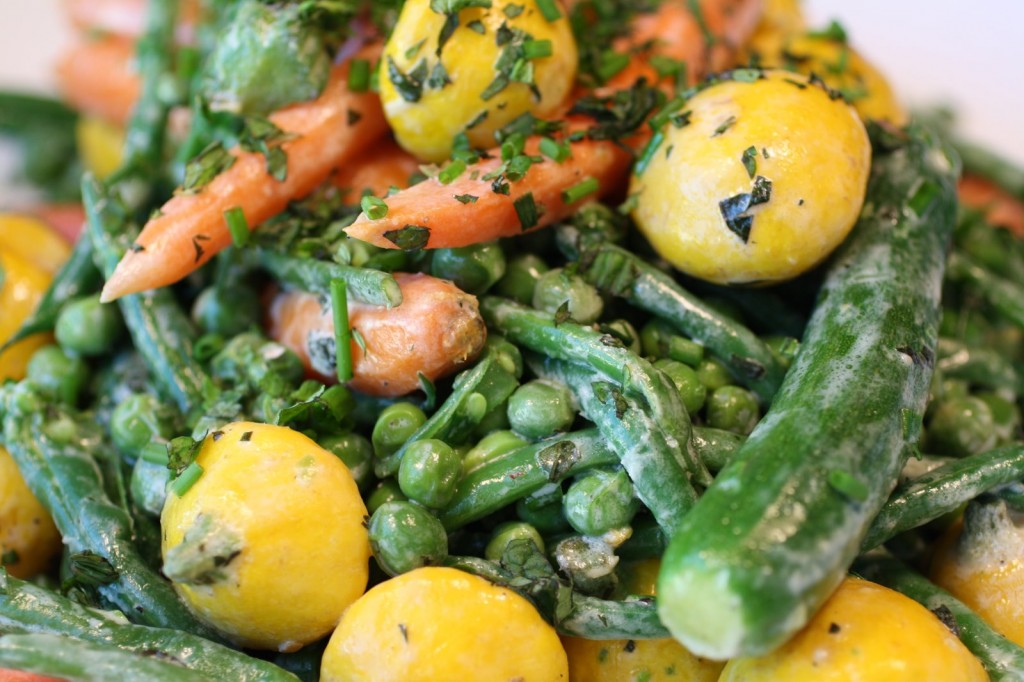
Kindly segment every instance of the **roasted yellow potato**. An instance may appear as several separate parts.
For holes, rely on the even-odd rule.
[[[48,568],[61,547],[61,538],[49,514],[27,486],[10,454],[0,446],[0,564],[12,575],[19,578],[29,578]]]

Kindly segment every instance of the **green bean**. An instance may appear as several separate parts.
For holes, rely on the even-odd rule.
[[[686,447],[690,437],[691,425],[680,397],[670,379],[645,360],[634,355],[613,338],[571,322],[557,322],[544,313],[496,297],[485,297],[481,302],[481,311],[487,323],[503,333],[513,342],[550,357],[569,362],[585,363],[619,383],[626,395],[639,397],[645,404],[645,418],[662,427],[668,450],[674,450],[697,485],[709,485],[710,475],[700,462],[691,456]]]
[[[658,617],[656,602],[652,597],[639,597],[619,601],[607,600],[585,595],[574,595],[571,612],[556,623],[556,628],[561,635],[600,640],[643,639],[666,639],[672,637]]]
[[[993,274],[972,262],[960,253],[954,252],[948,256],[947,275],[951,280],[968,285],[982,297],[994,309],[1008,321],[1019,327],[1024,328],[1024,289],[1016,283]]]
[[[926,473],[907,484],[898,486],[873,521],[861,545],[862,550],[868,550],[901,533],[924,524],[956,509],[985,491],[1000,485],[1024,479],[1024,446],[1017,444],[992,450],[971,457],[953,460]]]
[[[77,239],[69,259],[53,279],[44,295],[32,313],[25,320],[13,336],[0,347],[0,353],[21,340],[36,333],[53,331],[61,310],[66,303],[80,296],[94,292],[99,288],[102,278],[94,263],[91,240],[85,238]]]
[[[390,273],[363,267],[357,267],[309,258],[301,258],[276,252],[269,249],[261,248],[257,250],[259,263],[274,277],[283,283],[325,296],[330,294],[330,282],[338,278],[346,282],[349,296],[364,303],[392,308],[402,303],[402,293],[397,282]]]
[[[212,382],[193,356],[195,337],[191,322],[181,309],[169,289],[163,288],[122,297],[118,300],[124,320],[131,334],[135,347],[144,358],[164,397],[173,401],[183,414],[189,415],[200,407],[215,391]],[[92,240],[98,264],[108,277],[112,274],[123,253],[130,248],[135,229],[131,227],[124,207],[91,177],[83,178],[82,193],[88,221],[88,236]]]
[[[98,593],[134,621],[142,624],[174,628],[218,639],[209,629],[197,622],[178,598],[170,584],[146,564],[133,543],[133,520],[125,509],[112,501],[105,491],[100,470],[91,453],[105,447],[99,426],[88,419],[52,406],[43,411],[41,398],[25,383],[9,385],[0,390],[0,409],[3,413],[3,440],[33,493],[49,511],[69,550],[73,552],[91,551],[107,562],[114,573],[113,579],[97,587]],[[54,420],[47,413],[73,421],[77,431],[71,438],[59,441],[50,435],[47,428]]]
[[[0,573],[0,631],[9,634],[39,634],[60,635],[88,642],[111,645],[122,651],[149,656],[156,654],[171,658],[199,673],[215,678],[225,678],[242,682],[285,682],[296,678],[277,667],[187,632],[134,625],[126,622],[120,614],[88,607],[27,582]],[[123,680],[127,673],[114,676]]]
[[[588,262],[583,275],[600,289],[624,298],[631,304],[663,319],[725,361],[736,380],[756,393],[764,405],[770,403],[786,372],[775,356],[760,339],[744,326],[719,315],[699,299],[684,289],[668,275],[630,252],[612,245],[602,245],[593,249],[583,261]]]
[[[996,631],[966,605],[922,576],[891,557],[871,555],[857,561],[852,569],[866,578],[896,590],[913,599],[934,612],[942,611],[954,621],[957,635],[963,643],[981,662],[993,682],[1016,682],[1024,678],[1024,648],[1010,641]]]
[[[654,357],[673,360],[695,368],[704,359],[704,348],[699,344],[679,334],[665,321],[657,318],[653,318],[646,323],[641,331],[641,339],[644,353]]]
[[[691,439],[691,446],[710,471],[717,472],[723,469],[746,439],[742,435],[729,431],[705,427],[694,427]]]
[[[6,635],[0,639],[0,666],[80,682],[103,682],[113,679],[142,679],[153,682],[208,682],[214,678],[150,655],[125,652],[111,645],[85,642],[57,635],[43,634]]]
[[[425,439],[437,439],[453,444],[461,444],[489,412],[501,404],[512,394],[518,383],[512,374],[504,367],[498,354],[487,352],[474,367],[461,373],[456,377],[451,394],[429,419],[405,440],[401,447],[380,457],[375,464],[375,470],[378,477],[384,477],[396,473],[407,448],[414,442]]]

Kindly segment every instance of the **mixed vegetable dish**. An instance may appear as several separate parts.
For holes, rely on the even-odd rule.
[[[0,132],[20,143],[24,176],[48,198],[0,222],[0,680],[519,681],[1024,680],[1024,170],[958,139],[946,112],[911,114],[838,23],[809,28],[796,0],[64,0],[80,38],[56,67],[62,100],[0,92]]]

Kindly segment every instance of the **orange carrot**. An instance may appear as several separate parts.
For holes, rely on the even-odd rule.
[[[60,679],[56,678],[39,675],[35,673],[6,669],[0,669],[0,682],[62,682]]]
[[[331,181],[335,186],[346,191],[342,198],[353,202],[365,191],[370,191],[374,196],[383,197],[393,187],[400,189],[408,188],[410,177],[419,170],[419,163],[414,156],[403,150],[392,138],[387,137],[365,151],[336,172]]]
[[[486,327],[479,313],[476,298],[462,291],[449,281],[422,274],[395,273],[395,277],[402,291],[403,304],[391,309],[349,301],[349,321],[354,334],[358,332],[365,344],[365,354],[357,341],[352,341],[353,379],[348,383],[353,389],[372,395],[393,397],[407,394],[419,388],[419,372],[433,381],[456,371],[474,360],[483,347],[486,337]],[[297,353],[311,374],[323,381],[335,381],[333,359],[335,339],[332,312],[317,295],[296,291],[280,292],[271,303],[268,326],[271,337]]]
[[[76,241],[84,224],[85,218],[84,210],[81,204],[73,203],[65,203],[63,204],[42,204],[29,209],[28,213],[37,217],[49,225],[69,242]]]
[[[287,156],[287,178],[280,182],[267,173],[265,159],[261,154],[234,149],[235,163],[195,194],[180,193],[164,204],[158,216],[148,222],[136,242],[139,248],[125,254],[103,291],[102,301],[111,301],[121,296],[174,283],[191,273],[232,242],[224,217],[225,210],[241,207],[250,229],[281,212],[290,201],[307,195],[328,178],[334,170],[345,165],[357,154],[380,138],[387,128],[377,95],[369,92],[357,93],[347,88],[347,63],[334,68],[328,86],[317,100],[287,107],[271,115],[269,119],[283,131],[297,137],[281,145]]]
[[[75,26],[82,31],[99,32],[129,37],[139,37],[143,32],[145,24],[145,0],[63,0],[64,9],[68,17]],[[177,40],[183,44],[192,44],[199,13],[199,3],[195,0],[180,0]]]
[[[135,54],[135,45],[131,39],[112,35],[76,45],[63,54],[56,67],[56,74],[58,86],[64,97],[72,107],[116,124],[126,123],[139,96],[141,85],[140,79],[132,66]]]
[[[967,174],[962,177],[958,189],[959,198],[964,205],[984,210],[988,223],[1008,229],[1019,237],[1024,238],[1024,202],[1002,189],[990,180],[974,175]]]

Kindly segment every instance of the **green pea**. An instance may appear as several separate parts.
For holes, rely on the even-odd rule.
[[[743,435],[749,434],[757,424],[759,417],[759,406],[757,398],[752,392],[737,386],[723,386],[711,392],[707,399],[706,410],[706,419],[708,426],[733,432]]]
[[[579,252],[600,244],[621,242],[626,237],[628,224],[622,215],[607,206],[597,203],[590,203],[578,209],[569,223],[563,223],[556,228],[556,241],[560,251],[575,258]]]
[[[529,442],[511,430],[498,430],[490,433],[478,441],[463,458],[463,471],[467,473],[485,464],[496,460],[507,454],[515,451],[524,446],[529,444]]]
[[[613,572],[619,560],[610,546],[606,543],[578,536],[571,536],[558,542],[553,551],[554,558],[561,572],[568,577],[574,588],[586,594],[604,594],[614,586],[616,578]]]
[[[152,462],[140,457],[134,465],[130,481],[130,491],[133,499],[138,506],[154,515],[159,515],[162,511],[166,497],[167,484],[170,480],[170,471],[166,465]]]
[[[89,369],[81,358],[68,356],[59,346],[50,345],[39,349],[30,358],[26,372],[28,381],[43,397],[69,405],[76,405],[80,395],[89,378]]]
[[[496,293],[502,296],[513,299],[525,305],[531,305],[537,282],[542,275],[550,270],[549,266],[537,255],[530,253],[524,253],[514,257],[509,261],[505,274],[498,282],[496,286]]]
[[[677,389],[688,413],[693,415],[700,411],[705,402],[707,394],[707,388],[701,383],[695,370],[691,367],[683,363],[668,359],[662,359],[655,362],[654,366],[667,374]]]
[[[622,342],[624,346],[636,355],[643,355],[643,349],[640,334],[636,329],[629,321],[622,319],[619,319],[600,325],[600,331]]]
[[[722,387],[733,384],[733,379],[726,366],[716,358],[712,357],[705,357],[696,367],[697,376],[701,382],[710,392]]]
[[[509,399],[508,410],[508,419],[512,429],[527,438],[538,439],[568,430],[573,424],[576,414],[571,393],[565,385],[547,380],[534,380],[519,386]]]
[[[984,402],[989,408],[993,416],[994,430],[998,443],[1004,443],[1015,439],[1021,428],[1021,412],[1017,405],[1000,394],[993,392],[978,392],[975,397]]]
[[[193,319],[202,330],[209,333],[217,333],[227,337],[232,337],[254,328],[258,328],[263,315],[263,306],[256,288],[247,287],[233,287],[229,290],[214,285],[202,291],[193,304],[192,313]]]
[[[613,472],[595,470],[573,482],[566,493],[564,500],[565,516],[571,526],[578,532],[585,535],[601,535],[611,530],[627,527],[640,507],[640,501],[636,498],[633,485],[626,472],[621,469]]]
[[[485,349],[487,353],[495,354],[498,362],[506,371],[517,379],[522,377],[524,367],[522,354],[519,348],[510,342],[503,336],[496,334],[489,335],[485,343]]]
[[[175,435],[176,425],[175,411],[154,395],[146,393],[137,393],[127,397],[115,407],[111,415],[109,429],[114,445],[122,452],[136,457],[141,450],[155,438],[166,440]]]
[[[384,458],[396,452],[426,421],[426,416],[420,408],[410,402],[399,402],[389,406],[382,411],[373,428],[371,440],[375,454],[378,458]]]
[[[538,279],[532,302],[534,308],[555,314],[565,303],[572,319],[581,324],[591,324],[597,321],[603,311],[604,303],[599,292],[581,277],[562,268],[556,268],[545,273]]]
[[[929,450],[935,454],[957,457],[964,457],[986,451],[995,445],[997,438],[995,421],[991,410],[985,402],[973,396],[944,398],[934,412],[928,425],[926,442]]]
[[[112,349],[124,332],[124,325],[117,306],[113,304],[101,304],[98,294],[73,300],[63,307],[56,322],[54,331],[57,342],[66,350],[85,356],[95,356],[107,353]]]
[[[497,242],[488,242],[464,247],[435,249],[432,253],[431,272],[435,277],[451,280],[462,290],[474,295],[482,295],[506,274],[506,257]]]
[[[492,536],[485,549],[484,554],[485,558],[492,561],[500,561],[508,545],[512,542],[518,540],[531,540],[540,552],[545,552],[544,541],[535,527],[520,521],[510,521],[498,525],[494,530]]]
[[[657,358],[666,358],[687,364],[692,367],[697,367],[704,357],[704,348],[699,344],[678,334],[668,323],[658,319],[652,319],[645,324],[640,333],[641,343],[645,355]]]
[[[399,485],[403,493],[410,499],[428,507],[438,509],[448,504],[455,492],[456,485],[462,473],[462,462],[460,456],[448,445],[441,440],[425,439],[410,444],[401,460],[398,476]]]
[[[361,492],[365,493],[373,483],[375,479],[373,469],[373,447],[370,441],[359,433],[352,433],[334,435],[321,439],[319,445],[338,457],[348,468]]]
[[[387,478],[380,481],[367,498],[366,502],[368,513],[372,515],[379,508],[385,504],[393,502],[403,502],[408,500],[401,490],[397,480],[393,478]]]
[[[410,502],[395,501],[383,504],[372,513],[368,528],[369,539],[374,556],[382,569],[392,577],[424,566],[441,564],[448,556],[448,537],[441,522],[426,509]]]
[[[800,341],[792,337],[782,336],[768,336],[764,340],[769,349],[784,368],[789,369],[799,350],[800,346]]]

